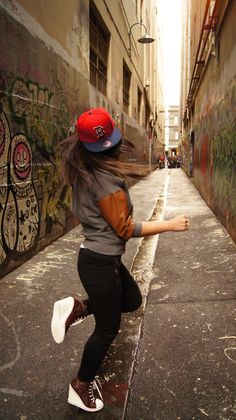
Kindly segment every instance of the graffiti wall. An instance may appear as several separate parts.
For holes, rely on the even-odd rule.
[[[0,277],[14,267],[20,264],[45,245],[61,235],[70,228],[72,223],[71,212],[71,190],[62,184],[60,176],[60,154],[58,143],[67,135],[71,122],[80,111],[79,90],[80,85],[86,90],[86,83],[82,76],[65,64],[62,59],[38,39],[33,37],[25,28],[12,18],[4,10],[0,8],[0,151]],[[9,45],[7,34],[11,34],[12,41]]]
[[[236,77],[234,77],[223,97],[212,107],[195,127],[194,169],[194,182],[208,204],[213,210],[227,229],[236,242],[236,117]]]
[[[185,116],[182,149],[184,168],[188,175],[191,175],[194,183],[204,199],[225,227],[236,243],[236,74],[235,70],[236,56],[236,32],[235,28],[236,8],[236,2],[227,2],[227,9],[223,7],[226,3],[222,1],[218,11],[216,27],[211,31],[209,40],[212,41],[205,44],[205,59],[203,71],[198,82],[191,106]],[[194,5],[193,12],[198,13],[198,7]]]

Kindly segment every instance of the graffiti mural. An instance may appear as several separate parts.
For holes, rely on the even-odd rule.
[[[40,248],[40,242],[48,243],[68,229],[68,222],[71,206],[71,194],[70,189],[62,184],[59,171],[60,155],[58,144],[66,135],[70,125],[69,112],[61,85],[58,80],[54,79],[51,90],[27,78],[17,77],[12,73],[1,71],[0,76],[0,225],[0,274],[5,273],[6,267],[12,260],[17,261],[22,254],[27,260],[27,253],[36,249]]]
[[[10,148],[8,192],[2,219],[2,229],[3,242],[6,248],[12,251],[16,251],[20,253],[25,252],[34,246],[39,230],[39,212],[38,203],[32,178],[32,158],[30,146],[26,138],[23,134],[17,134],[11,139]]]
[[[236,80],[235,76],[229,84],[227,90],[222,98],[216,103],[211,105],[207,113],[201,114],[194,127],[195,135],[194,158],[194,183],[208,204],[226,227],[232,237],[236,242],[236,122],[235,118],[236,112]],[[184,151],[189,160],[190,152],[189,154],[190,141],[185,141]],[[186,167],[187,158],[184,162]]]
[[[225,217],[228,218],[230,214],[234,214],[236,216],[236,121],[227,125],[217,132],[212,143],[212,153],[213,169],[212,174],[214,181],[214,193],[217,199],[218,200],[222,201],[224,210]]]

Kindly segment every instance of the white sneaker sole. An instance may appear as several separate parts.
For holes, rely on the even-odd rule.
[[[71,313],[73,309],[74,305],[74,298],[70,297],[66,298],[58,301],[54,303],[52,320],[51,321],[51,329],[52,335],[56,343],[58,343],[58,344],[63,342],[65,337],[65,329],[66,329],[65,325],[66,321]]]
[[[85,406],[83,402],[79,396],[75,391],[71,385],[69,385],[68,403],[84,410],[84,411],[93,412],[94,412],[98,411],[102,409],[104,405],[102,401],[98,399],[95,400],[96,404],[96,408],[90,408],[86,406]]]

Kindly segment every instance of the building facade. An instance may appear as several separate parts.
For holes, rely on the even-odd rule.
[[[173,106],[169,106],[168,111],[168,117],[167,121],[168,123],[166,129],[167,127],[168,156],[176,156],[178,155],[179,135],[179,106],[171,105]]]
[[[213,210],[234,240],[236,240],[236,101],[236,2],[229,0],[184,0],[182,49],[181,116],[181,150],[183,166],[187,174],[193,178],[193,182],[208,205]]]
[[[159,43],[143,44],[136,42],[147,31],[154,39],[158,39],[158,13],[155,0],[118,1],[108,0],[77,0],[65,2],[61,0],[54,2],[47,0],[0,0],[0,228],[0,277],[29,258],[35,253],[73,227],[71,211],[71,189],[62,184],[60,177],[60,159],[59,142],[74,130],[74,124],[78,115],[89,107],[105,107],[110,113],[126,137],[136,144],[136,152],[128,158],[155,167],[155,155],[163,143],[163,124],[157,117],[158,106],[162,107],[163,100],[159,73]]]

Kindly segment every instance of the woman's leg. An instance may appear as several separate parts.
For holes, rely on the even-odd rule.
[[[117,264],[119,257],[108,256],[95,253],[86,249],[81,249],[79,254],[78,267],[80,278],[87,293],[89,298],[89,302],[91,310],[95,318],[95,329],[85,345],[80,368],[78,374],[78,378],[83,381],[92,381],[94,378],[104,358],[111,343],[118,333],[120,324],[122,308],[122,285],[121,278]]]
[[[122,312],[130,312],[134,311],[140,307],[142,303],[142,296],[139,288],[137,283],[122,262],[120,262],[120,274],[122,286]]]

